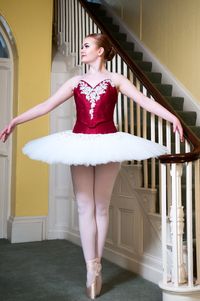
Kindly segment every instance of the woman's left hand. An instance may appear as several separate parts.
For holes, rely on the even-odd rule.
[[[183,129],[181,124],[178,118],[176,117],[175,116],[173,123],[173,132],[176,133],[174,132],[178,131],[180,138],[181,142],[184,142]]]

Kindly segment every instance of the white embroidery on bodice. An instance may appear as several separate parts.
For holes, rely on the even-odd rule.
[[[94,115],[94,109],[96,105],[96,102],[100,99],[100,95],[105,94],[109,82],[112,86],[114,86],[111,80],[109,79],[105,79],[98,83],[96,86],[92,87],[90,84],[83,80],[80,80],[79,84],[81,93],[82,94],[86,95],[86,99],[90,102],[90,108],[89,112],[90,116],[90,119],[93,119]]]

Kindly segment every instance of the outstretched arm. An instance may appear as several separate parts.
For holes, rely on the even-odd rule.
[[[139,91],[138,90],[127,78],[121,75],[117,74],[114,79],[115,83],[121,93],[124,94],[129,97],[135,101],[142,107],[146,110],[172,123],[173,125],[173,130],[175,133],[176,129],[179,133],[181,141],[183,141],[183,130],[180,122],[178,118],[158,103],[147,97]]]
[[[57,92],[45,101],[39,104],[25,112],[14,118],[0,133],[0,139],[4,142],[6,141],[8,137],[17,125],[28,121],[39,117],[48,113],[68,99],[73,95],[73,87],[75,86],[78,77],[73,77],[73,78],[67,81],[59,88]]]

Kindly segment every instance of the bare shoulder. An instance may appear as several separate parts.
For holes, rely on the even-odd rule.
[[[82,77],[81,75],[76,75],[78,76],[75,76],[66,81],[66,83],[67,83],[73,88],[77,86]]]
[[[128,81],[128,79],[123,75],[118,73],[112,72],[110,73],[110,77],[112,81],[116,87],[120,87],[120,85],[124,82]]]

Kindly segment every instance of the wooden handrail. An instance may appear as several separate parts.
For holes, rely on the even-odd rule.
[[[99,17],[93,14],[93,10],[87,1],[88,0],[78,0],[81,4],[103,33],[104,33],[108,36],[110,40],[117,52],[123,59],[130,69],[137,77],[145,87],[150,93],[154,99],[172,113],[179,118],[183,127],[184,135],[185,139],[187,139],[194,147],[193,151],[189,153],[176,154],[164,155],[160,156],[159,159],[162,163],[181,163],[186,162],[193,161],[200,158],[200,140],[192,131],[186,124],[182,118],[175,112],[173,108],[166,100],[160,92],[151,82],[146,75],[129,56],[122,48],[119,41],[115,39],[109,31],[106,26]]]

